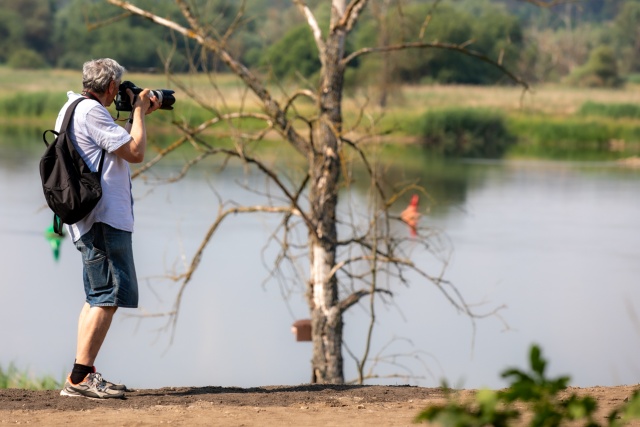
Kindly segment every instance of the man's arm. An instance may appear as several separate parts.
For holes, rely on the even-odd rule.
[[[140,163],[144,160],[144,156],[146,148],[146,134],[145,115],[151,113],[160,107],[156,97],[150,97],[150,89],[145,89],[137,96],[131,115],[134,123],[127,123],[125,129],[131,134],[131,140],[117,149],[114,153],[130,163]],[[130,96],[134,96],[131,92]]]

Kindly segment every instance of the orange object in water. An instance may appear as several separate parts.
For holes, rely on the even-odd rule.
[[[401,214],[401,218],[410,228],[411,236],[417,236],[417,225],[420,218],[420,214],[418,210],[419,196],[416,194],[414,194],[409,205],[403,210]]]

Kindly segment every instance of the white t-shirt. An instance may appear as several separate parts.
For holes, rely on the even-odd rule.
[[[84,218],[75,224],[67,225],[67,230],[75,243],[84,234],[89,231],[95,222],[102,222],[121,230],[133,232],[134,219],[129,162],[112,153],[117,149],[131,140],[130,134],[122,127],[116,124],[106,108],[96,101],[88,98],[77,105],[70,128],[70,137],[79,153],[93,172],[98,170],[102,149],[106,150],[101,179],[103,195],[94,209]],[[67,95],[69,99],[62,108],[57,118],[55,129],[59,131],[66,111],[70,103],[83,95],[69,91]]]

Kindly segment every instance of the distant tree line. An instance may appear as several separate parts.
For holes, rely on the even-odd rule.
[[[394,44],[422,35],[423,40],[457,43],[470,42],[469,47],[503,64],[533,82],[565,82],[594,86],[618,86],[628,79],[640,80],[640,0],[588,0],[568,2],[549,9],[539,8],[521,0],[454,0],[432,1],[404,0],[402,8],[384,6],[390,2],[379,0],[366,10],[376,18],[356,29],[356,36],[347,49],[353,51],[365,46]],[[171,71],[183,72],[206,63],[210,67],[222,67],[212,58],[206,58],[192,43],[140,17],[119,18],[121,11],[101,0],[0,0],[0,64],[15,68],[79,68],[86,59],[106,56],[115,58],[131,70],[163,70],[167,63]],[[224,40],[249,67],[279,79],[294,78],[313,79],[319,64],[311,33],[290,0],[250,0],[244,3],[238,0],[192,0],[193,7],[217,29],[216,37],[223,40],[230,27],[234,36]],[[346,78],[362,84],[435,83],[489,84],[500,82],[503,76],[493,67],[446,50],[410,51],[365,57],[353,63]],[[173,0],[144,0],[168,18],[180,22],[182,17]],[[328,16],[330,2],[319,0],[308,0],[317,17]],[[99,25],[109,20],[117,20],[109,25]]]

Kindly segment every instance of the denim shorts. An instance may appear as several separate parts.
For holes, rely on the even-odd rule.
[[[81,252],[83,261],[83,276],[86,298],[86,302],[91,306],[112,306],[128,308],[136,308],[138,304],[138,286],[133,257],[131,233],[117,229],[103,223],[95,223],[90,230],[82,236],[75,244],[77,249]]]

